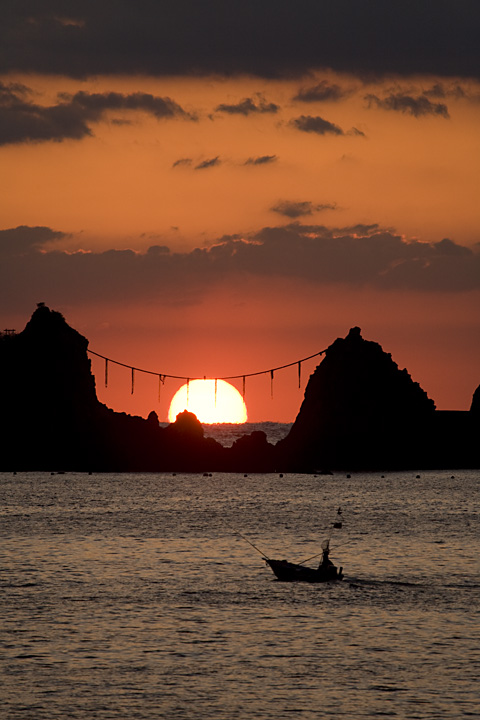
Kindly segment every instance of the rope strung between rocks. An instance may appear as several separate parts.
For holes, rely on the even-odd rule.
[[[272,368],[255,372],[211,378],[205,376],[192,377],[175,375],[153,371],[133,366],[113,359],[87,348],[87,352],[105,361],[105,385],[107,388],[108,382],[108,367],[109,363],[124,367],[131,371],[131,392],[133,395],[134,389],[134,380],[136,372],[157,376],[159,379],[159,397],[161,386],[167,378],[171,379],[182,380],[187,383],[187,393],[189,384],[193,380],[198,380],[215,379],[215,396],[216,390],[217,380],[231,380],[242,379],[243,391],[243,395],[245,395],[245,381],[247,377],[259,376],[265,374],[269,374],[271,382],[271,395],[273,398],[273,381],[275,372],[281,370],[297,365],[298,367],[298,386],[301,387],[301,363],[322,355],[326,352],[326,349],[320,351],[296,361]]]

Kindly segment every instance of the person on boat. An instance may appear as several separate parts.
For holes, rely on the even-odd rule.
[[[329,567],[334,565],[333,564],[329,557],[329,547],[328,545],[323,549],[322,554],[322,559],[319,565],[319,570],[324,570]]]

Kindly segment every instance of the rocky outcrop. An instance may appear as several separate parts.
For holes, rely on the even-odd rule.
[[[249,434],[244,435],[236,440],[229,451],[229,455],[232,468],[238,468],[244,472],[270,472],[275,469],[276,463],[276,455],[275,446],[268,444],[265,432],[256,430]]]
[[[37,469],[47,467],[55,457],[54,467],[75,463],[89,450],[91,442],[95,442],[91,429],[100,405],[96,399],[95,385],[86,351],[88,343],[86,339],[68,325],[60,313],[50,311],[46,306],[40,304],[23,331],[17,335],[9,335],[0,337],[0,371],[2,379],[2,400],[1,407],[3,432],[1,438],[2,468]]]
[[[155,471],[176,470],[225,469],[228,463],[224,448],[213,440],[204,438],[202,426],[194,415],[183,413],[169,428],[160,428],[155,413],[150,413],[148,419],[115,412],[99,402],[96,396],[95,383],[87,353],[88,341],[68,325],[62,315],[40,304],[22,333],[0,336],[0,372],[3,379],[1,411],[3,432],[0,441],[0,469],[7,470]]]
[[[344,339],[338,339],[327,349],[324,359],[310,378],[299,413],[287,438],[276,446],[282,468],[313,471],[320,468],[351,469],[388,469],[412,467],[439,467],[448,461],[454,465],[471,465],[474,460],[474,447],[466,447],[457,428],[463,423],[446,420],[445,414],[436,412],[434,403],[405,370],[400,370],[398,366],[379,344],[364,339],[359,328],[354,326]],[[471,426],[471,416],[462,424]],[[439,440],[446,443],[446,447],[439,446]],[[453,451],[447,453],[447,446]]]
[[[476,415],[480,416],[480,384],[476,389],[473,395],[470,411]]]
[[[188,471],[272,472],[280,470],[311,471],[333,469],[353,470],[440,467],[479,467],[480,389],[476,390],[470,412],[437,412],[433,402],[405,370],[401,370],[379,344],[363,339],[359,328],[352,328],[345,339],[339,338],[328,348],[322,361],[310,378],[299,413],[287,438],[275,446],[269,444],[263,432],[254,432],[237,440],[231,448],[225,448],[210,438],[205,438],[202,426],[194,415],[186,411],[179,414],[175,423],[161,429],[155,411],[147,419],[115,412],[98,401],[87,352],[88,340],[68,325],[62,315],[40,304],[21,334],[0,334],[0,371],[2,379],[0,470],[161,471]]]

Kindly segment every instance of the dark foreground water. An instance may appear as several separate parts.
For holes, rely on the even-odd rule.
[[[457,471],[410,473],[319,476],[303,475],[170,475],[150,474],[99,475],[1,474],[0,715],[1,719],[156,720],[222,719],[412,718],[437,720],[480,717],[479,685],[480,669],[480,521],[479,472]],[[332,559],[345,567],[343,583],[319,585],[279,583],[237,530],[270,556],[300,561],[320,551],[321,541],[331,533]],[[343,529],[331,530],[338,505],[343,507]]]

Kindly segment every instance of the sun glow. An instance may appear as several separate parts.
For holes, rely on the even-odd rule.
[[[193,380],[181,387],[176,393],[172,399],[169,410],[168,417],[169,422],[174,422],[178,414],[186,410],[195,414],[200,422],[209,424],[218,423],[230,423],[239,424],[247,421],[247,409],[242,396],[237,389],[227,382],[220,380],[206,379],[204,380]]]

